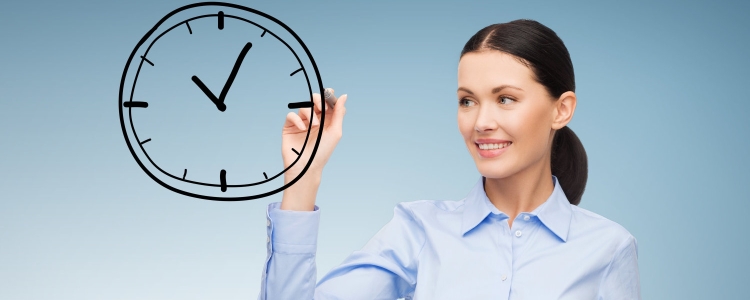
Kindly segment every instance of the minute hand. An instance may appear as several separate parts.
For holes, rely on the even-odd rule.
[[[253,43],[248,42],[243,48],[240,53],[226,82],[219,96],[219,101],[223,103],[228,92],[233,82],[246,55],[251,48]]]
[[[219,97],[217,98],[203,82],[196,76],[192,76],[192,80],[204,93],[216,106],[222,112],[226,110],[226,106],[224,103],[225,98],[236,76],[243,61],[245,56],[252,46],[252,44],[248,42],[243,48],[240,53],[236,61],[228,79],[225,84]]]

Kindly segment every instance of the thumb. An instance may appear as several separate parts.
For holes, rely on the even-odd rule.
[[[346,112],[346,108],[345,105],[349,95],[345,94],[338,98],[333,108],[333,113],[331,123],[331,128],[337,132],[341,132],[342,130],[343,119]]]

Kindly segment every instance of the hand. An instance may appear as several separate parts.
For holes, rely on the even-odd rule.
[[[282,156],[285,169],[299,156],[291,149],[294,148],[297,152],[301,151],[307,132],[307,127],[312,117],[312,126],[305,150],[300,159],[294,166],[285,172],[285,183],[291,182],[301,172],[311,155],[319,130],[323,132],[314,160],[304,175],[292,186],[286,189],[282,201],[282,209],[309,210],[313,208],[316,194],[323,168],[334,150],[342,135],[342,124],[346,110],[345,106],[348,96],[343,94],[332,108],[323,102],[319,94],[313,94],[314,108],[300,108],[297,113],[289,112],[282,130]],[[322,130],[319,125],[321,113],[321,102],[326,106],[325,123]]]
[[[196,75],[192,76],[192,80],[216,106],[222,112],[226,110],[226,106],[224,103],[225,98],[236,76],[243,61],[245,56],[252,46],[252,44],[248,42],[242,49],[224,86],[218,99]]]

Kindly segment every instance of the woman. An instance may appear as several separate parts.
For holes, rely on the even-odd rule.
[[[315,257],[319,212],[314,203],[323,167],[341,136],[346,96],[342,96],[333,109],[328,109],[323,137],[314,161],[303,178],[284,192],[282,202],[270,204],[268,210],[268,260],[264,269],[260,299],[640,299],[636,240],[627,230],[610,220],[578,207],[587,180],[587,158],[581,142],[568,127],[577,103],[572,63],[565,45],[552,30],[535,21],[518,20],[508,23],[491,25],[477,32],[465,45],[458,64],[457,117],[459,130],[481,176],[467,197],[458,201],[419,201],[400,203],[395,209],[394,217],[360,251],[356,251],[316,284]],[[305,125],[312,116],[314,126],[318,125],[320,98],[316,96],[316,115],[308,109],[288,114],[283,132],[282,149],[300,145],[304,140]],[[287,167],[297,155],[283,150],[284,162]],[[287,171],[298,175],[299,168]]]

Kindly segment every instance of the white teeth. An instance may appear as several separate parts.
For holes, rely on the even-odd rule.
[[[508,143],[496,144],[479,144],[479,148],[483,150],[490,150],[504,148],[510,145],[512,143],[510,142],[506,142]]]

